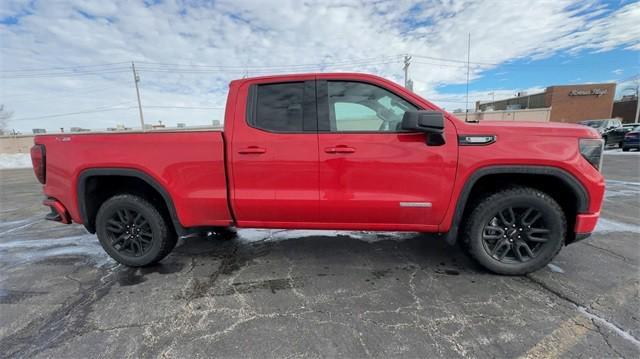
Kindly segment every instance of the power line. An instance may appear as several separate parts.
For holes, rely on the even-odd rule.
[[[5,80],[17,79],[30,78],[41,78],[64,77],[82,76],[93,75],[98,75],[118,73],[122,73],[130,71],[130,68],[113,68],[115,69],[101,70],[90,71],[74,72],[66,72],[44,73],[23,74],[10,76],[4,76],[0,77],[0,79]]]
[[[77,102],[78,98],[78,93],[80,90],[82,95],[112,90],[118,89],[122,89],[122,86],[113,86],[109,87],[91,87],[87,89],[78,89],[62,92],[64,93],[51,93],[45,96],[29,97],[34,95],[33,93],[3,97],[0,97],[3,101],[7,98],[14,97],[18,96],[25,97],[24,99],[19,99],[16,101],[8,101],[13,105],[21,103],[39,102],[43,99],[57,98],[63,101],[73,100]],[[69,94],[75,94],[72,96]]]
[[[118,104],[112,105],[105,107],[105,106],[92,109],[82,110],[73,112],[39,116],[23,118],[11,119],[11,121],[27,121],[51,118],[61,117],[72,116],[80,114],[93,113],[108,112],[122,110],[126,110],[135,109],[139,106],[117,107],[119,106],[133,102],[134,101],[128,101]],[[224,107],[210,107],[188,106],[178,106],[156,105],[152,105],[148,106],[144,106],[144,108],[171,109],[184,109],[207,110],[224,110]]]
[[[106,107],[100,107],[92,109],[84,110],[73,112],[56,114],[40,116],[11,119],[11,121],[27,121],[44,119],[49,118],[62,117],[75,115],[89,113],[105,112],[110,111],[124,110],[136,108],[135,106],[125,107],[117,107],[127,103],[131,103],[131,101],[113,105]]]
[[[468,67],[465,65],[455,65],[439,63],[434,63],[419,61],[413,61],[412,63],[422,64],[436,66],[446,67],[459,68],[465,69]],[[478,65],[474,65],[471,67],[478,67]]]
[[[89,65],[79,65],[64,67],[54,67],[44,68],[18,69],[0,70],[0,72],[32,72],[45,71],[58,70],[73,69],[80,68],[101,67],[126,64],[129,62],[118,62],[114,63],[108,63]]]
[[[303,71],[312,71],[324,68],[338,68],[342,67],[349,68],[355,66],[360,66],[365,67],[388,64],[398,63],[398,61],[388,61],[384,62],[380,62],[363,64],[336,65],[317,67],[298,68],[288,69],[286,68],[253,70],[249,69],[210,70],[187,69],[173,68],[159,68],[137,67],[138,72],[176,73],[189,74],[207,74],[222,73],[226,74],[235,73],[268,74],[283,72],[288,72],[293,73]]]
[[[188,106],[155,106],[151,105],[153,106],[144,106],[144,108],[148,108],[167,109],[190,109],[207,110],[211,109],[216,110],[223,110],[226,108],[222,107],[208,107]]]
[[[138,108],[135,106],[128,106],[130,107],[117,108],[97,110],[90,110],[74,112],[58,114],[37,117],[25,118],[12,119],[11,121],[27,121],[44,119],[51,118],[59,117],[63,117],[81,114],[93,113],[106,112],[122,110],[126,110]]]
[[[410,54],[413,56],[418,57],[416,58],[421,58],[438,61],[449,62],[465,64],[466,66],[467,62],[468,61],[464,60],[461,60],[449,58],[443,58],[430,56],[414,54]],[[502,64],[500,63],[478,62],[471,62],[471,64],[478,65],[493,66],[497,66]]]
[[[273,65],[238,66],[220,65],[207,65],[176,63],[139,62],[140,65],[145,65],[168,66],[174,68],[186,67],[189,68],[204,68],[227,69],[250,70],[263,69],[284,68],[307,67],[319,67],[334,66],[356,64],[360,64],[372,62],[386,61],[393,60],[399,61],[402,55],[391,55],[389,56],[383,56],[359,59],[352,59],[329,62],[293,64]]]

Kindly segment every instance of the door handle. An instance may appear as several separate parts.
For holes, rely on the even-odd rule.
[[[337,145],[339,146],[325,148],[325,152],[328,153],[332,154],[339,153],[355,153],[355,148],[349,147],[345,145]]]
[[[256,146],[249,146],[249,147],[242,149],[237,152],[240,154],[262,154],[266,153],[266,149]]]

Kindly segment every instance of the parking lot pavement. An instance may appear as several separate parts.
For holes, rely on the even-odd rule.
[[[640,223],[640,156],[605,155],[604,171],[607,178],[607,193],[601,222],[593,237],[564,249],[549,267],[526,277],[506,277],[489,274],[437,237],[410,233],[395,233],[241,230],[236,239],[194,238],[182,240],[172,255],[159,265],[139,270],[117,265],[104,254],[95,237],[78,225],[67,226],[44,221],[40,190],[30,170],[0,170],[0,354],[9,357],[209,357],[557,357],[638,357],[640,353]]]

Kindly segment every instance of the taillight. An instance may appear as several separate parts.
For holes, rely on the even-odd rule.
[[[37,144],[32,147],[30,151],[34,172],[36,177],[40,183],[45,184],[46,180],[46,159],[45,146],[41,144]]]
[[[579,141],[579,146],[580,152],[585,159],[590,163],[597,169],[600,170],[602,166],[603,153],[604,143],[604,139],[593,139],[581,138]]]

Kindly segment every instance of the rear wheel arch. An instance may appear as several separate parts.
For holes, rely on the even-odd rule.
[[[77,186],[77,197],[79,213],[86,229],[91,233],[96,233],[95,220],[99,208],[106,200],[115,195],[126,193],[141,195],[147,198],[158,207],[167,216],[169,221],[178,235],[182,235],[185,231],[179,221],[175,207],[170,195],[152,176],[140,170],[127,168],[95,168],[83,170],[78,177]]]
[[[588,193],[582,184],[572,175],[568,172],[559,168],[546,166],[491,166],[481,168],[472,173],[468,178],[459,194],[456,204],[455,210],[450,229],[446,235],[447,242],[454,245],[457,241],[458,233],[463,221],[478,200],[497,191],[514,185],[531,187],[547,193],[560,204],[567,217],[567,245],[574,240],[575,234],[573,228],[576,213],[587,213],[589,201]]]

